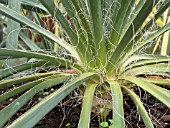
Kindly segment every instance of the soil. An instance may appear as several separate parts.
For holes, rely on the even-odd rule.
[[[69,95],[58,105],[53,109],[42,119],[33,127],[36,128],[76,128],[78,123],[81,110],[82,100],[81,102],[81,97],[78,96],[78,91],[74,91]],[[144,104],[145,107],[150,115],[151,119],[154,124],[155,128],[170,128],[170,111],[168,108],[158,101],[153,97],[144,91],[136,87],[135,86],[134,90],[142,100]],[[135,106],[132,101],[128,95],[124,95],[125,103],[124,105],[125,113],[126,128],[145,128],[144,124],[140,116],[139,116]],[[35,96],[12,117],[6,124],[4,128],[6,128],[14,120],[20,116],[29,109],[33,106],[38,103],[38,100],[40,100],[47,95],[49,95],[52,90],[45,90]],[[102,128],[99,122],[103,122],[101,116],[93,113],[92,112],[90,128]],[[10,100],[6,101],[1,104],[0,105],[0,110],[11,102],[11,98]],[[109,121],[108,120],[112,118],[112,112],[110,112],[107,116],[105,120],[109,123]],[[170,86],[165,88],[170,89]],[[17,95],[14,99],[18,97]]]

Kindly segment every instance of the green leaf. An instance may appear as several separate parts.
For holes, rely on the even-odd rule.
[[[160,63],[165,63],[165,64],[169,62],[170,61],[170,57],[168,56],[149,56],[148,54],[148,60],[147,58],[144,60],[139,60],[139,58],[142,59],[142,57],[136,58],[137,59],[132,61],[139,61],[135,63],[135,62],[132,64],[131,64],[124,69],[126,70],[130,70],[134,68],[139,67],[146,65],[151,65],[156,64],[160,65]],[[145,56],[146,58],[146,55]]]
[[[61,1],[66,10],[66,11],[68,14],[70,18],[73,23],[77,33],[81,41],[82,42],[87,44],[87,43],[86,39],[85,34],[82,29],[82,26],[79,22],[80,20],[78,16],[76,15],[79,14],[81,10],[77,10],[74,8],[72,3],[70,3],[72,2],[67,0],[63,0]]]
[[[140,49],[144,46],[148,44],[149,42],[158,37],[162,34],[169,30],[170,28],[170,23],[168,23],[162,27],[154,32],[148,35],[148,36],[145,40],[140,43],[139,44],[139,45],[135,47],[132,51],[133,53]]]
[[[121,33],[120,33],[124,26],[122,26],[124,21],[124,20],[128,20],[126,19],[124,19],[126,15],[128,9],[131,2],[131,0],[125,0],[127,1],[122,0],[120,4],[121,6],[121,7],[118,12],[118,14],[115,21],[114,25],[112,29],[111,37],[110,42],[112,43],[112,47],[114,50],[116,46],[117,48],[118,43]]]
[[[144,107],[142,101],[141,103],[140,99],[134,92],[127,88],[123,86],[122,88],[126,91],[131,98],[135,104],[137,108],[137,109],[141,116],[144,122],[146,127],[149,128],[154,128],[154,127],[150,118],[148,115],[148,114]]]
[[[2,127],[9,118],[16,112],[30,99],[36,94],[40,91],[42,90],[53,86],[64,82],[70,79],[72,77],[68,76],[64,76],[66,77],[62,77],[49,79],[37,85],[25,93],[14,101],[9,105],[0,111],[0,119],[1,117],[0,123],[0,127]],[[29,128],[31,127],[30,125]],[[10,125],[9,127],[11,127]],[[23,127],[25,127],[24,125]]]
[[[158,37],[162,34],[169,30],[170,28],[170,23],[169,23],[165,25],[157,30],[156,30],[153,32],[148,34],[148,37],[141,42],[132,49],[132,47],[134,44],[134,43],[132,40],[129,45],[125,50],[126,51],[125,54],[126,52],[125,58],[124,56],[122,60],[120,60],[120,63],[124,63],[122,62],[125,61],[128,57],[129,59],[129,56],[133,54],[148,44],[153,40]]]
[[[112,9],[114,5],[116,2],[111,0],[107,0],[106,2],[106,0],[102,0],[102,4],[103,18],[103,24],[105,27],[105,31],[107,32],[111,31],[111,27],[112,23],[111,25],[112,21],[110,19],[112,16],[114,12],[112,12]],[[109,47],[110,46],[107,47],[106,45],[108,51]],[[117,7],[116,5],[115,7]]]
[[[121,6],[121,1],[123,0],[114,0],[113,2],[112,0],[112,5],[111,9],[112,15],[111,17],[112,23],[111,23],[113,27],[117,18],[118,12],[120,10]]]
[[[135,41],[137,37],[138,38],[142,36],[144,34],[142,33],[146,33],[144,32],[150,29],[148,28],[151,28],[154,22],[160,17],[161,17],[164,12],[168,9],[170,5],[170,1],[168,0],[164,0],[161,4],[159,8],[158,8],[156,13],[152,19],[146,24],[142,30],[140,35],[138,35],[135,39]],[[159,4],[161,1],[158,3]]]
[[[123,79],[127,80],[133,83],[134,83],[143,89],[148,92],[159,100],[163,103],[168,107],[170,108],[170,92],[168,95],[165,91],[164,93],[164,89],[155,85],[142,80],[142,79],[131,76],[125,76],[127,77],[123,77]]]
[[[138,15],[142,9],[145,4],[147,0],[140,0],[138,4],[136,6],[134,11],[130,13],[132,13],[130,16],[130,18],[129,15],[126,14],[126,16],[129,17],[129,18],[124,20],[127,21],[127,24],[123,24],[125,25],[123,28],[122,32],[120,36],[121,36],[120,39],[121,40],[125,35],[127,31],[131,26],[131,23],[132,25],[135,19]],[[133,8],[133,5],[132,8],[130,4],[130,8],[134,9]],[[135,1],[136,3],[136,0]]]
[[[117,47],[115,51],[111,57],[109,63],[108,63],[106,68],[109,75],[112,72],[116,72],[117,68],[116,64],[117,66],[120,63],[119,60],[122,60],[124,57],[126,46],[128,46],[130,41],[134,35],[134,33],[136,33],[142,25],[145,20],[148,16],[152,10],[153,6],[159,1],[150,0],[147,0],[147,1],[143,6],[141,10],[136,17],[134,21],[129,28]],[[133,47],[133,45],[128,48],[132,49]],[[139,43],[142,44],[144,43]]]
[[[30,50],[35,51],[41,51],[41,49],[33,42],[22,32],[21,33],[20,31],[19,36],[23,41],[29,48]]]
[[[24,92],[24,91],[29,89],[35,86],[36,85],[37,85],[42,82],[44,81],[44,79],[40,79],[29,83],[16,88],[14,88],[14,89],[7,92],[1,95],[0,96],[0,104],[3,100],[4,101],[10,98],[19,93]]]
[[[153,75],[155,74],[153,73],[162,72],[166,72],[164,73],[169,72],[170,72],[170,66],[167,64],[152,64],[150,65],[146,65],[138,67],[134,68],[136,67],[132,68],[129,68],[124,72],[121,74],[130,75],[139,75],[147,73],[149,73]]]
[[[86,47],[86,51],[87,51],[91,52],[89,53],[95,55],[94,46],[92,31],[91,32],[90,23],[88,21],[89,19],[86,13],[85,15],[85,11],[86,12],[83,8],[82,10],[80,3],[82,3],[78,0],[69,0],[71,1],[64,0],[62,3],[65,1],[66,1],[68,2],[63,5],[69,6],[65,4],[70,3],[70,7],[72,4],[72,13],[74,13],[74,18],[73,16],[71,20],[74,20],[72,21],[77,22],[77,32],[80,39],[85,46]],[[70,8],[66,9],[69,10],[70,10]]]
[[[29,89],[35,86],[44,81],[48,79],[59,77],[62,77],[58,74],[50,76],[48,76],[44,78],[41,78],[32,82],[25,84],[21,86],[15,88],[14,86],[14,89],[7,92],[1,95],[0,96],[0,102],[4,101],[4,100],[8,99],[13,96],[19,93],[24,92],[24,91]],[[23,82],[25,82],[24,80]]]
[[[169,53],[169,51],[168,46],[170,42],[169,43],[170,37],[170,32],[169,31],[165,33],[164,33],[161,47],[161,55],[168,55]],[[169,23],[170,23],[170,18],[168,17],[169,9],[168,9],[164,12],[163,19],[164,24]]]
[[[76,65],[78,64],[73,64],[72,62],[65,59],[61,59],[57,57],[51,55],[47,55],[44,53],[45,54],[41,53],[33,52],[18,50],[11,50],[0,48],[0,56],[11,56],[20,57],[33,58],[42,59],[47,61],[47,63],[50,62],[52,66],[53,65],[63,67],[64,67],[68,68],[72,66],[78,68],[76,69],[81,69],[80,66]]]
[[[142,80],[150,83],[157,84],[161,86],[161,85],[165,86],[163,85],[170,86],[170,79],[163,79],[149,78],[141,78]]]
[[[27,82],[35,80],[39,80],[37,79],[49,76],[56,74],[58,74],[58,75],[62,73],[56,72],[49,72],[47,73],[38,73],[22,77],[12,79],[8,80],[2,80],[0,83],[0,89],[10,87],[14,85],[19,84],[23,82]]]
[[[90,124],[91,110],[92,105],[93,101],[93,100],[95,89],[97,85],[98,84],[95,84],[91,83],[93,84],[88,84],[86,87],[86,88],[83,100],[83,104],[82,108],[79,122],[78,127],[79,128],[89,128]]]
[[[122,68],[124,68],[130,64],[137,61],[144,60],[148,60],[156,58],[156,56],[154,55],[146,55],[148,54],[144,55],[146,54],[140,54],[142,55],[136,54],[138,55],[134,55],[129,58],[127,58],[126,62],[125,60],[122,66]]]
[[[101,122],[100,125],[105,128],[109,126],[108,122]]]
[[[76,51],[70,44],[66,42],[62,39],[57,37],[53,34],[47,30],[46,30],[40,26],[36,24],[30,20],[22,16],[18,13],[17,13],[14,11],[0,4],[0,13],[5,16],[12,19],[13,20],[22,24],[28,25],[31,28],[38,31],[40,33],[45,36],[49,38],[63,47],[73,55],[76,59],[80,60],[79,57],[79,56]]]
[[[58,8],[56,7],[55,6],[54,2],[52,1],[39,0],[47,9],[50,13],[52,16],[56,17],[56,18],[59,22],[63,28],[66,32],[69,37],[71,42],[76,49],[81,60],[80,62],[82,62],[93,68],[95,67],[95,65],[94,61],[90,61],[94,59],[93,58],[91,54],[90,55],[90,51],[86,51],[86,46],[80,41],[78,37],[72,29],[68,22]]]
[[[35,0],[21,0],[21,4],[22,8],[28,10],[28,11],[32,11],[43,14],[48,14],[48,12],[46,8],[42,6],[42,5],[39,1]]]
[[[4,69],[0,70],[0,79],[3,79],[17,73],[25,70],[33,68],[43,66],[41,65],[45,65],[48,64],[46,65],[50,64],[44,61],[38,61],[36,62],[31,62],[16,66]]]
[[[21,0],[21,4],[22,8],[27,9],[25,10],[34,11],[40,13],[45,13],[48,11],[36,0]],[[0,0],[0,3],[7,5],[8,4],[8,0]]]
[[[74,5],[75,13],[74,15],[76,16],[71,18],[73,18],[73,21],[76,17],[76,21],[78,21],[80,25],[81,29],[76,30],[80,33],[79,34],[80,38],[82,34],[81,33],[81,32],[85,34],[86,34],[88,39],[84,39],[88,42],[87,43],[85,42],[82,43],[86,43],[86,47],[88,48],[89,46],[87,45],[93,45],[90,47],[94,47],[93,41],[92,43],[93,38],[90,26],[88,21],[87,14],[85,14],[85,10],[80,7],[82,6],[78,4],[81,2],[77,2],[80,0],[71,0],[72,5]],[[86,38],[85,36],[84,38]]]
[[[101,0],[89,0],[89,5],[91,17],[92,18],[93,32],[95,44],[96,54],[96,61],[99,68],[101,68],[105,65],[106,61],[106,48],[103,30],[103,20],[102,15]]]
[[[59,8],[55,6],[54,2],[52,0],[48,1],[43,0],[39,0],[43,6],[47,9],[52,16],[56,17],[59,22],[64,29],[67,33],[70,38],[71,41],[74,46],[76,46],[78,41],[78,37],[77,36],[71,27],[69,23],[66,19],[62,13],[59,9]]]
[[[18,47],[18,37],[20,29],[20,24],[10,19],[8,19],[7,24],[7,37],[6,48],[11,49],[17,49]],[[20,0],[8,0],[8,7],[13,10],[17,12],[18,13],[20,13]],[[17,64],[17,60],[15,59],[9,59],[6,61],[6,65],[11,66],[13,66]]]
[[[29,16],[32,17],[33,17],[36,23],[37,24],[43,27],[44,26],[41,18],[39,14],[39,13],[34,12],[30,13],[33,14]],[[40,34],[40,35],[42,39],[42,41],[45,47],[45,49],[50,50],[52,50],[52,46],[51,45],[46,37]],[[54,45],[59,45],[55,43]],[[43,17],[42,16],[42,18],[43,18]],[[47,28],[47,30],[48,30],[48,29]],[[34,42],[34,44],[35,44],[35,43]]]
[[[153,55],[153,59],[145,60],[140,61],[131,65],[131,67],[135,67],[143,65],[155,64],[164,63],[168,63],[170,61],[170,57],[168,56],[156,56],[154,57]]]
[[[123,128],[125,127],[124,116],[123,100],[123,97],[120,85],[118,82],[114,81],[108,81],[108,82],[110,85],[111,90],[112,94],[112,98],[113,110],[113,122],[111,126],[113,128]]]
[[[12,128],[23,128],[21,127],[28,128],[32,127],[42,118],[51,110],[63,99],[71,92],[79,86],[83,84],[83,82],[84,82],[89,79],[95,75],[94,73],[85,73],[87,74],[82,74],[81,76],[76,78],[71,82],[65,86],[56,91],[50,95],[46,97],[46,98],[36,105],[35,106],[20,117],[12,124],[9,126],[7,127]]]

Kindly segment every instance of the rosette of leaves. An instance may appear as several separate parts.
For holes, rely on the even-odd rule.
[[[78,125],[79,128],[86,128],[90,126],[91,109],[94,95],[97,91],[106,90],[105,92],[111,94],[112,100],[113,115],[111,127],[116,128],[121,128],[125,127],[123,100],[123,96],[125,93],[129,95],[135,104],[139,113],[141,116],[146,127],[150,128],[154,127],[152,122],[140,99],[131,88],[137,86],[149,93],[168,107],[170,107],[170,91],[164,88],[164,85],[170,86],[170,68],[169,64],[170,56],[150,55],[141,52],[142,49],[151,44],[161,35],[170,29],[170,22],[161,27],[152,26],[156,21],[170,5],[170,0],[140,0],[137,4],[135,0],[61,0],[61,2],[65,8],[70,20],[68,21],[58,8],[55,5],[52,0],[39,0],[49,13],[56,19],[65,32],[67,37],[65,40],[58,37],[21,15],[13,11],[2,5],[0,5],[0,13],[7,17],[12,19],[33,29],[64,48],[72,59],[62,57],[58,56],[48,55],[43,52],[36,52],[5,49],[0,48],[0,57],[17,57],[36,58],[37,61],[25,63],[21,65],[1,70],[0,71],[0,78],[3,79],[26,70],[43,66],[54,66],[58,69],[67,70],[63,73],[51,72],[36,75],[27,76],[20,78],[3,80],[0,84],[0,88],[2,89],[10,87],[15,84],[19,86],[0,96],[0,100],[1,102],[19,93],[26,92],[0,111],[0,126],[2,127],[9,118],[15,113],[30,99],[41,90],[51,87],[55,85],[67,82],[68,83],[55,91],[18,118],[13,123],[8,126],[10,128],[28,128],[32,127],[72,91],[79,87],[84,87],[84,95],[81,113]],[[147,18],[155,6],[157,10],[153,17],[146,23]],[[163,79],[158,79],[145,77],[146,76],[160,76]],[[69,70],[74,70],[74,74],[67,71]]]

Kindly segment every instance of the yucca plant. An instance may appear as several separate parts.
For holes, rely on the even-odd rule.
[[[170,29],[170,23],[165,24],[163,27],[159,28],[153,25],[156,21],[170,5],[170,0],[140,0],[137,4],[135,0],[61,0],[61,2],[65,8],[70,19],[69,22],[56,6],[52,0],[38,0],[58,22],[65,32],[66,38],[62,39],[58,37],[21,15],[2,5],[0,5],[0,13],[7,17],[12,19],[33,29],[47,37],[51,40],[59,45],[67,51],[60,55],[56,56],[43,52],[39,52],[4,49],[0,48],[0,55],[2,58],[17,57],[36,58],[34,62],[30,62],[17,66],[1,70],[0,71],[0,79],[5,79],[0,82],[0,88],[5,89],[14,85],[21,85],[5,93],[0,96],[0,102],[4,101],[13,96],[19,93],[24,92],[22,95],[0,111],[0,127],[2,127],[8,120],[14,114],[30,99],[41,90],[54,86],[58,84],[65,83],[63,86],[48,96],[25,113],[8,126],[8,128],[31,128],[71,92],[77,88],[78,88],[82,91],[84,95],[81,113],[78,125],[79,128],[86,128],[90,127],[90,123],[91,109],[93,105],[93,101],[94,95],[98,93],[105,94],[110,94],[112,101],[113,116],[112,121],[111,128],[121,128],[125,127],[123,100],[123,95],[128,94],[133,101],[147,128],[154,128],[153,124],[139,97],[135,93],[132,89],[132,87],[137,86],[151,94],[157,99],[170,108],[170,91],[164,88],[164,85],[170,86],[170,67],[169,65],[170,57],[166,56],[142,54],[142,49],[153,43],[158,37]],[[56,71],[31,75],[20,78],[9,79],[11,75],[19,73],[26,70],[40,67],[47,68],[51,66],[55,67]],[[146,23],[145,21],[155,6],[157,11],[151,20]],[[162,79],[149,78],[146,76],[160,76]],[[64,72],[57,72],[61,70]]]

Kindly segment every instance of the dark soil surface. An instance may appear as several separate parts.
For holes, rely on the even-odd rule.
[[[79,116],[81,111],[81,106],[82,104],[81,97],[78,97],[78,91],[75,91],[68,96],[58,105],[52,110],[42,119],[38,122],[34,128],[76,128],[79,120]],[[151,119],[154,124],[155,128],[170,128],[170,111],[169,109],[154,98],[144,91],[136,87],[135,86],[134,90],[142,100],[144,104],[145,107],[150,115]],[[138,113],[136,108],[129,96],[125,95],[124,94],[125,104],[124,106],[125,110],[125,114],[126,128],[145,128],[145,127],[141,118]],[[48,90],[45,91],[38,94],[32,99],[10,119],[6,124],[5,128],[14,120],[17,118],[37,103],[39,102],[37,101],[49,94],[46,92],[52,92]],[[102,122],[101,116],[93,113],[91,117],[91,128],[103,128],[99,125],[100,123],[98,122]],[[8,100],[0,104],[0,110],[7,105],[12,101]],[[110,112],[107,116],[105,121],[109,123],[108,119],[112,119],[112,112]],[[17,96],[13,98],[17,98]]]

